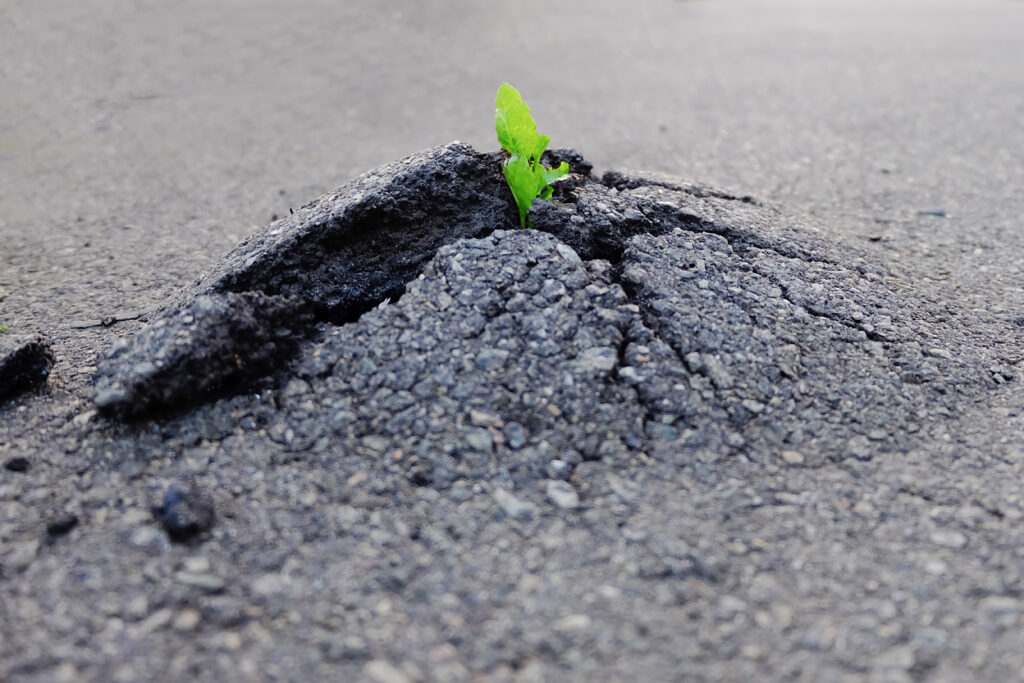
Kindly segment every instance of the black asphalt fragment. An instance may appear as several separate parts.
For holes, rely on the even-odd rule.
[[[41,335],[13,335],[9,333],[0,333],[0,399],[6,399],[28,389],[40,386],[47,381],[54,359],[49,340]]]

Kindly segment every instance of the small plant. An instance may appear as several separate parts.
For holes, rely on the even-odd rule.
[[[550,140],[549,136],[539,134],[529,109],[516,89],[505,81],[499,88],[496,96],[495,127],[500,145],[510,156],[503,162],[502,170],[518,206],[521,229],[529,226],[528,212],[535,198],[549,199],[553,191],[550,183],[568,174],[569,168],[565,161],[552,170],[541,165],[541,157]]]

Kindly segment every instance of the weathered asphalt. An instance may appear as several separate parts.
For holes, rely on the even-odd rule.
[[[371,167],[456,138],[490,150],[492,94],[503,79],[519,87],[554,144],[576,146],[601,169],[631,167],[672,173],[781,202],[816,216],[822,233],[857,245],[982,335],[1001,339],[1001,363],[1022,359],[1022,248],[1024,115],[1024,2],[789,2],[671,1],[622,4],[609,2],[523,3],[515,15],[493,4],[385,2],[358,8],[336,3],[110,3],[99,8],[68,1],[0,8],[0,258],[0,325],[52,334],[58,358],[50,396],[4,406],[1,457],[32,456],[40,482],[65,469],[42,445],[63,433],[61,420],[82,413],[95,356],[135,322],[108,329],[79,326],[148,308],[198,276],[253,229]],[[695,485],[685,477],[654,483],[634,522],[660,571],[674,572],[671,525],[683,513],[690,540],[708,529],[740,538],[735,548],[699,549],[716,558],[756,551],[766,537],[787,564],[758,578],[740,573],[746,605],[694,582],[662,583],[626,605],[644,609],[643,632],[609,643],[574,639],[578,601],[615,598],[614,573],[588,568],[582,554],[594,539],[545,527],[536,531],[554,559],[536,612],[558,620],[566,642],[557,647],[525,638],[522,664],[532,676],[538,648],[580,675],[601,676],[586,657],[597,652],[610,675],[685,676],[665,654],[676,648],[698,678],[729,679],[773,661],[768,675],[873,677],[885,680],[1011,680],[1019,677],[1020,578],[1018,538],[1024,400],[1011,388],[951,413],[912,453],[875,464],[873,471],[824,472],[810,498],[742,517],[745,525],[699,519],[700,503],[745,506],[743,481],[727,481],[680,503],[671,492]],[[19,672],[36,678],[111,673],[118,636],[55,604],[44,633],[64,633],[49,658]],[[516,610],[498,611],[468,660],[437,645],[433,662],[501,676],[509,664],[485,661],[513,638]],[[374,680],[403,680],[378,658],[401,644],[381,645],[370,632],[361,642],[339,640],[340,661]],[[3,470],[6,514],[61,529],[45,507],[47,489],[29,495]],[[476,529],[472,549],[494,542],[464,584],[467,596],[503,570],[501,529]],[[160,616],[187,640],[195,610],[173,594],[168,604],[118,606],[118,619],[138,607],[140,623]],[[344,524],[366,524],[376,544],[408,531],[409,515],[387,508],[384,521],[358,515]],[[353,620],[387,621],[391,638],[409,634],[385,604],[352,599]],[[766,632],[795,623],[802,633],[731,641],[724,623]],[[178,550],[171,552],[187,577],[210,574],[210,560]],[[281,658],[256,630],[244,633],[243,651]],[[91,660],[70,645],[78,633],[104,633]],[[106,494],[114,486],[101,468],[74,485]],[[864,609],[850,610],[831,574],[865,581],[848,592]],[[796,647],[793,669],[786,670],[760,649]],[[31,576],[67,577],[56,554]],[[595,581],[593,593],[564,583],[574,573]],[[695,640],[671,640],[685,614]],[[24,544],[4,549],[8,563],[24,560]],[[871,556],[856,557],[861,533],[871,536]],[[686,604],[714,606],[714,614],[688,614]],[[849,658],[877,650],[879,666]],[[414,515],[431,520],[430,504],[420,501]],[[423,653],[436,644],[428,633],[416,643]],[[223,656],[230,660],[233,640],[223,632]],[[613,660],[616,646],[637,662]],[[260,585],[265,595],[281,595],[280,586]],[[628,562],[631,549],[608,541]],[[122,675],[147,671],[138,661]],[[32,633],[26,610],[17,623]],[[875,519],[906,521],[876,528]],[[536,594],[522,583],[513,595]]]

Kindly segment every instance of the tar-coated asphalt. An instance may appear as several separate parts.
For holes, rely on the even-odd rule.
[[[18,680],[141,679],[158,660],[172,679],[219,675],[290,680],[303,671],[383,680],[740,680],[760,672],[767,680],[1023,680],[1024,570],[1019,544],[1024,500],[1024,197],[1024,3],[1017,0],[667,0],[491,3],[390,0],[374,3],[121,0],[100,4],[56,0],[0,6],[0,327],[51,336],[56,360],[49,388],[0,405],[0,504],[0,598],[0,631],[18,649],[0,647],[0,675]],[[964,338],[991,340],[992,368],[978,366],[979,381],[1016,367],[1015,380],[958,404],[946,393],[905,452],[832,467],[823,453],[786,452],[767,470],[736,465],[607,473],[595,465],[581,490],[585,511],[559,520],[547,509],[519,525],[489,519],[496,506],[514,522],[524,502],[483,494],[461,501],[428,492],[389,495],[387,479],[325,467],[319,497],[295,483],[317,478],[262,442],[240,462],[237,484],[226,454],[246,452],[242,442],[224,444],[223,423],[133,436],[90,415],[90,383],[101,353],[142,324],[133,319],[199,278],[251,232],[367,170],[455,139],[493,150],[493,94],[503,80],[519,88],[555,147],[575,147],[601,170],[631,168],[672,174],[806,213],[815,236],[890,275],[928,305],[905,316],[957,332],[931,345],[961,371],[975,361]],[[161,491],[182,471],[203,472],[237,499],[238,529],[265,530],[267,547],[245,550],[268,564],[230,566],[231,539],[184,547],[156,533],[142,490]],[[317,573],[333,538],[341,550],[365,553]],[[541,507],[566,498],[540,490],[519,497]],[[152,662],[133,647],[165,632]],[[327,606],[337,587],[352,587],[335,614]],[[972,383],[955,372],[942,380],[955,388]],[[122,593],[104,590],[123,571]],[[80,450],[69,437],[92,429]]]

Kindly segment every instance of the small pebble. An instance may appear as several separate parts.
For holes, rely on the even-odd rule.
[[[183,631],[190,631],[195,629],[200,623],[200,615],[198,611],[193,609],[185,609],[180,612],[174,620],[173,625],[176,630]]]
[[[61,513],[50,520],[47,524],[47,534],[52,537],[57,537],[68,533],[78,525],[79,521],[78,516],[72,513]]]
[[[516,422],[510,422],[505,425],[503,431],[506,442],[511,449],[520,449],[527,441],[527,436],[525,428],[520,424]]]
[[[413,683],[413,679],[401,670],[389,663],[383,660],[372,660],[365,665],[364,672],[368,680],[374,683]]]
[[[30,468],[30,462],[27,458],[18,456],[11,458],[5,462],[4,469],[13,472],[22,473],[27,472]]]
[[[474,450],[479,452],[488,453],[493,452],[493,438],[489,430],[482,428],[470,428],[465,430],[464,437],[467,444]]]
[[[493,427],[500,428],[503,424],[501,418],[496,415],[475,409],[470,411],[470,422],[473,426],[480,427]]]
[[[572,466],[567,462],[561,459],[553,459],[548,464],[546,468],[546,473],[550,479],[561,480],[568,479],[572,471]]]
[[[133,531],[129,538],[129,543],[136,548],[148,549],[156,546],[162,537],[158,529],[152,526],[143,526]]]
[[[215,516],[213,502],[206,494],[194,487],[189,488],[173,485],[166,490],[161,504],[153,507],[153,514],[163,527],[171,539],[178,542],[187,541],[212,528]]]
[[[573,509],[579,506],[579,497],[577,492],[573,486],[567,482],[559,480],[549,480],[546,484],[546,495],[549,501],[558,507],[564,509]]]
[[[780,455],[784,462],[790,465],[798,465],[803,464],[805,460],[803,455],[797,451],[793,450],[784,450]]]
[[[965,535],[957,531],[949,529],[939,529],[932,533],[930,537],[931,541],[937,545],[944,547],[955,549],[959,549],[966,545],[967,539]]]
[[[220,577],[210,574],[195,573],[182,571],[175,574],[175,580],[179,583],[196,588],[208,593],[217,593],[222,591],[225,587],[225,581]]]
[[[502,488],[497,488],[493,491],[492,495],[498,505],[507,516],[513,519],[524,521],[531,519],[533,516],[533,506],[528,503],[522,502],[511,493]]]

